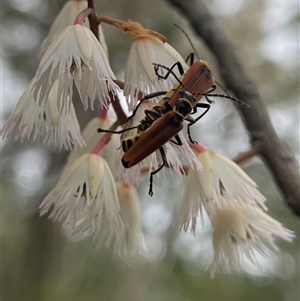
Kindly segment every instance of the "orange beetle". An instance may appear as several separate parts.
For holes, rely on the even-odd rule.
[[[200,60],[192,64],[192,66],[183,74],[183,68],[179,62],[175,63],[171,68],[166,68],[165,66],[154,64],[156,72],[159,78],[166,79],[171,73],[178,81],[170,91],[160,91],[147,95],[138,105],[128,120],[134,116],[143,100],[162,95],[165,95],[152,110],[145,110],[145,116],[137,126],[124,129],[120,131],[113,131],[98,129],[99,132],[108,132],[120,134],[132,129],[137,128],[137,134],[122,139],[122,146],[124,153],[122,159],[122,163],[125,168],[131,168],[137,164],[157,150],[159,150],[161,154],[163,162],[161,166],[150,174],[150,184],[149,195],[153,195],[152,189],[153,175],[160,171],[166,163],[166,156],[162,145],[170,141],[181,146],[182,142],[177,134],[182,130],[184,120],[188,121],[188,133],[190,141],[196,143],[191,139],[190,132],[190,127],[206,114],[210,108],[212,101],[208,99],[208,96],[219,96],[227,98],[243,103],[229,96],[214,94],[210,93],[215,90],[215,81],[211,72],[211,68],[207,62]],[[194,120],[190,115],[197,112],[197,108],[203,108],[206,110]],[[163,76],[158,74],[159,68],[164,68],[169,71]],[[174,67],[178,67],[179,71],[182,75],[179,79],[173,71]],[[199,101],[204,95],[208,103],[199,103]],[[176,141],[171,140],[174,136]]]

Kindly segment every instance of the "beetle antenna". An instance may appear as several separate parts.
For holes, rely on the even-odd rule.
[[[199,60],[199,56],[194,46],[194,45],[191,40],[187,33],[178,25],[174,23],[172,24],[176,27],[184,34],[188,41],[190,45],[198,60]],[[226,98],[236,102],[244,106],[248,107],[250,106],[241,101],[235,98],[229,96],[217,94],[215,96]],[[229,95],[228,91],[221,83],[216,80],[215,79],[216,84],[222,89],[225,94]],[[210,95],[202,94],[208,96],[212,96],[214,95],[208,94]]]
[[[200,94],[207,97],[209,96],[212,97],[218,97],[228,99],[233,101],[245,107],[249,108],[250,106],[242,101],[236,98],[226,95],[218,94],[202,93]]]
[[[208,91],[208,93],[205,93],[202,95],[216,97],[220,97],[224,98],[229,99],[236,102],[240,105],[247,107],[249,107],[249,105],[238,99],[233,97],[229,96],[228,90],[217,81],[215,79],[216,84],[228,95],[216,94],[211,94],[211,92],[215,90],[214,88],[212,91]]]
[[[197,57],[198,61],[199,60],[199,56],[191,40],[186,32],[178,25],[174,23],[172,24],[176,27],[184,34],[188,41],[193,51]]]

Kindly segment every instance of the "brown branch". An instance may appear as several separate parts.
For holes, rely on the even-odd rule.
[[[127,122],[128,118],[123,109],[120,103],[120,100],[117,94],[115,95],[112,94],[112,92],[109,92],[110,97],[112,106],[117,116],[118,121],[119,119],[120,124],[123,124]]]
[[[193,0],[167,0],[175,7],[187,18],[196,32],[205,42],[216,58],[219,66],[220,73],[227,88],[239,99],[250,105],[249,109],[239,106],[238,108],[251,137],[252,145],[259,148],[259,153],[270,170],[288,205],[296,215],[300,216],[300,190],[299,186],[300,180],[299,169],[298,164],[291,152],[285,144],[280,141],[272,125],[256,85],[253,80],[246,72],[238,55],[236,50],[207,8],[201,1]]]

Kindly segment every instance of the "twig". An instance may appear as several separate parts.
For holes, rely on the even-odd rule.
[[[236,157],[231,160],[238,164],[258,154],[259,152],[259,150],[257,146],[252,146],[250,149],[244,152],[239,153]]]
[[[227,88],[239,99],[250,105],[250,108],[237,107],[242,116],[246,127],[250,133],[252,144],[258,147],[261,156],[270,170],[288,205],[296,215],[300,216],[300,190],[299,186],[300,180],[299,169],[298,164],[291,152],[280,140],[276,134],[261,98],[256,85],[250,76],[246,73],[235,48],[218,25],[215,19],[209,12],[207,8],[201,1],[193,0],[167,0],[175,7],[187,18],[196,32],[205,42],[216,58],[219,66],[220,73]]]

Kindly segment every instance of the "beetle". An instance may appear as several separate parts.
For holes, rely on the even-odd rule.
[[[162,169],[166,162],[166,157],[163,145],[169,141],[181,145],[182,143],[178,135],[182,129],[184,120],[188,121],[188,134],[191,142],[196,143],[191,139],[190,132],[190,127],[206,114],[213,102],[207,96],[219,96],[227,98],[243,103],[231,97],[217,94],[211,94],[215,89],[215,81],[212,75],[210,65],[206,62],[199,60],[192,64],[192,66],[179,79],[172,70],[177,67],[180,73],[183,73],[183,68],[179,62],[175,63],[171,68],[156,64],[154,64],[157,76],[161,79],[165,79],[171,74],[178,80],[170,91],[161,91],[149,94],[138,104],[133,113],[128,119],[127,126],[136,113],[143,100],[158,96],[165,95],[151,110],[145,110],[145,116],[137,126],[129,127],[119,131],[113,131],[98,129],[99,132],[108,132],[121,134],[132,129],[137,129],[136,134],[128,137],[122,135],[121,140],[122,148],[124,152],[122,159],[122,163],[125,168],[131,168],[137,164],[157,150],[159,150],[162,158],[162,165],[150,173],[150,184],[149,195],[153,195],[152,187],[153,183],[153,176]],[[206,110],[194,120],[190,115],[197,112],[197,108],[203,108]],[[165,68],[168,72],[163,76],[158,74],[159,68]],[[208,103],[199,103],[199,101],[204,95]],[[174,136],[175,140],[171,140]]]
[[[183,120],[187,120],[190,122],[195,122],[194,119],[189,116],[193,109],[193,105],[196,101],[196,99],[192,94],[187,91],[180,91],[178,99],[172,111],[167,112],[153,122],[144,132],[140,133],[139,137],[136,141],[125,153],[122,159],[122,163],[125,168],[130,168],[137,164],[145,158],[161,147],[177,134],[183,129]],[[180,139],[176,137],[174,143],[181,145]]]
[[[183,129],[183,120],[186,120],[190,122],[196,122],[190,115],[193,109],[193,105],[197,100],[192,94],[187,91],[180,91],[178,100],[174,106],[173,110],[165,113],[160,117],[154,121],[148,129],[141,133],[137,133],[138,138],[124,154],[122,158],[122,163],[125,168],[131,168],[137,164],[157,150],[160,152],[163,162],[158,168],[150,173],[150,180],[149,195],[152,196],[153,192],[152,188],[153,184],[153,176],[161,170],[166,163],[166,155],[163,146],[166,143],[173,137],[175,137],[176,141],[171,141],[181,146],[182,142],[177,134]]]
[[[205,112],[200,115],[196,120],[197,121],[207,113],[212,102],[208,99],[207,95],[212,96],[220,96],[217,94],[210,94],[215,88],[214,83],[214,79],[211,74],[211,69],[208,63],[200,60],[194,63],[187,71],[184,75],[182,65],[178,62],[176,63],[170,68],[166,68],[165,66],[154,64],[156,73],[160,79],[166,79],[171,74],[178,80],[170,91],[161,91],[152,93],[143,98],[137,106],[132,114],[128,119],[127,125],[129,125],[129,121],[134,117],[141,104],[144,100],[163,95],[166,95],[150,110],[145,110],[145,116],[137,126],[126,128],[120,131],[113,131],[98,129],[98,132],[108,132],[117,134],[121,134],[132,129],[137,128],[137,134],[128,137],[124,135],[121,136],[121,143],[123,151],[126,152],[131,146],[137,142],[143,132],[147,130],[152,124],[156,120],[166,113],[173,110],[174,105],[177,101],[181,91],[187,91],[194,95],[196,101],[193,101],[193,113],[197,113],[197,108],[205,108]],[[159,67],[168,69],[166,75],[162,76],[157,73]],[[174,67],[178,67],[179,71],[182,75],[179,79],[173,71]],[[204,94],[208,103],[197,103]],[[196,142],[191,139],[189,127],[188,128],[188,134],[191,142]],[[211,86],[212,88],[208,91]]]
[[[137,137],[131,136],[121,141],[130,140],[137,140],[140,135],[140,133],[147,129],[153,122],[153,121],[162,116],[166,112],[171,111],[179,96],[180,91],[184,90],[193,94],[196,100],[193,104],[193,109],[191,114],[197,113],[197,108],[202,108],[206,110],[192,123],[189,123],[187,132],[189,138],[192,143],[197,143],[191,139],[190,127],[206,114],[209,110],[213,102],[207,97],[223,97],[234,101],[242,105],[246,105],[244,103],[237,99],[227,95],[213,94],[212,93],[216,88],[215,79],[213,78],[210,65],[207,62],[199,60],[192,64],[185,74],[183,74],[184,70],[180,62],[177,62],[170,68],[158,64],[154,64],[156,73],[159,79],[166,79],[171,74],[178,80],[170,91],[161,91],[152,93],[143,98],[135,109],[133,113],[129,118],[129,120],[133,117],[141,104],[144,100],[163,95],[165,95],[152,110],[145,110],[145,117],[137,128]],[[182,75],[179,79],[172,70],[177,67],[179,71]],[[167,69],[167,73],[163,76],[158,73],[159,68]],[[199,103],[199,101],[204,96],[208,103]],[[124,152],[128,149],[123,148]]]

